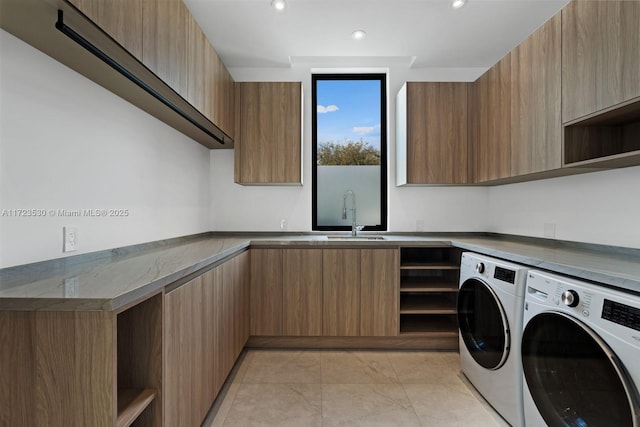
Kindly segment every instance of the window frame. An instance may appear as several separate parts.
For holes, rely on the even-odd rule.
[[[318,224],[317,210],[318,206],[317,195],[317,156],[318,142],[317,127],[317,82],[328,80],[376,80],[380,82],[380,169],[380,217],[381,223],[377,225],[365,225],[362,231],[387,231],[388,222],[387,215],[388,174],[387,159],[387,145],[388,141],[387,128],[387,73],[313,73],[312,78],[312,160],[312,231],[351,231],[351,226],[340,225],[328,226]]]

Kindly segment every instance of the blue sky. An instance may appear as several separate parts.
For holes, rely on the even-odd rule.
[[[337,143],[342,143],[347,139],[357,141],[362,139],[376,148],[380,148],[380,82],[376,80],[317,80],[317,110],[318,144],[329,141],[333,141]]]

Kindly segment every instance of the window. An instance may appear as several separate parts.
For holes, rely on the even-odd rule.
[[[382,231],[387,229],[387,181],[386,138],[387,131],[386,116],[386,74],[313,74],[312,79],[312,104],[316,110],[312,113],[313,173],[312,230],[350,230],[355,206],[356,224],[364,226],[365,231]]]

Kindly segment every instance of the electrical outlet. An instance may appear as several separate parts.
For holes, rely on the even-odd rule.
[[[77,297],[78,295],[78,286],[79,282],[77,276],[65,279],[64,284],[64,297]]]
[[[78,232],[77,227],[72,227],[68,226],[63,228],[63,252],[70,252],[78,250]]]
[[[422,220],[416,220],[416,230],[417,232],[421,232],[424,231],[424,221]]]
[[[287,230],[287,220],[283,218],[280,222],[280,230],[285,231],[283,230]]]

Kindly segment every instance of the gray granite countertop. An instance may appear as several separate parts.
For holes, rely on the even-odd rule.
[[[439,245],[450,245],[537,268],[564,274],[640,294],[640,250],[561,242],[551,240],[480,234],[383,234],[383,240],[329,240],[326,235],[293,233],[279,235],[254,233],[210,233],[174,239],[15,267],[0,270],[0,310],[117,310],[162,291],[164,287],[190,274],[219,262],[250,247],[385,247]]]

